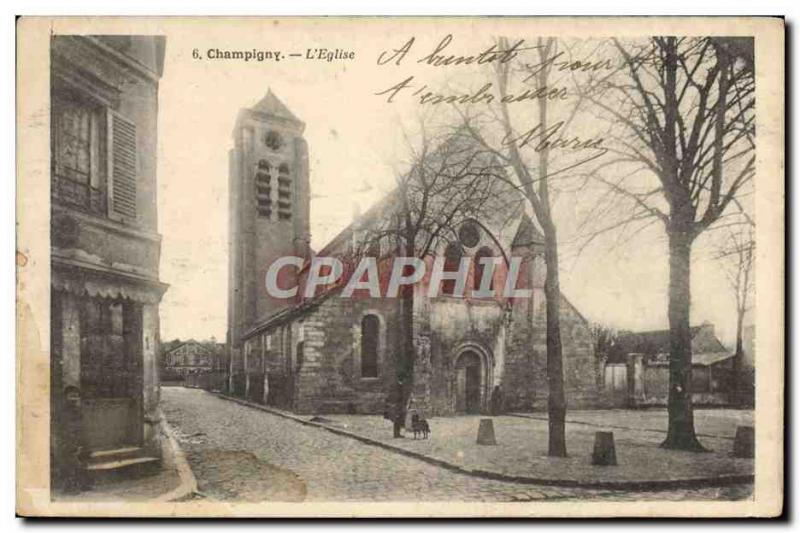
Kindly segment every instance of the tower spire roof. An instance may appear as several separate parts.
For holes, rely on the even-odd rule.
[[[278,99],[269,88],[266,95],[257,103],[251,108],[254,111],[282,118],[297,122],[303,122],[291,112],[285,104]]]

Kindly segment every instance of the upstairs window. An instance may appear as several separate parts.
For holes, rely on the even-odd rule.
[[[125,222],[137,222],[137,132],[135,124],[112,110],[92,103],[72,90],[59,87],[54,92],[51,109],[52,198],[57,203]]]
[[[103,181],[104,175],[101,171],[100,161],[101,155],[101,130],[100,110],[75,98],[54,99],[52,110],[52,139],[53,155],[52,195],[56,201],[75,207],[97,213],[104,213],[106,209]]]

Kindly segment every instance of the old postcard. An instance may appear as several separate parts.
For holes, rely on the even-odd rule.
[[[30,18],[18,20],[17,313],[17,510],[24,516],[325,517],[429,517],[777,516],[783,510],[784,204],[784,26],[780,18]]]

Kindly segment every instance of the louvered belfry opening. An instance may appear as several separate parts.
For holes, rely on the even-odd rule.
[[[271,196],[272,184],[272,178],[271,174],[272,168],[269,162],[264,159],[260,159],[257,164],[255,184],[255,193],[257,212],[259,218],[271,219],[272,213],[272,200]]]
[[[291,183],[290,170],[288,164],[283,163],[279,166],[278,175],[278,215],[280,220],[290,220],[292,216],[291,207]]]

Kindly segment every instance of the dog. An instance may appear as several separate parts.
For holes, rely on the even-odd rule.
[[[417,435],[421,435],[424,439],[428,439],[431,433],[429,425],[426,419],[422,418],[419,414],[415,413],[412,416],[412,427],[414,439],[417,439]]]

